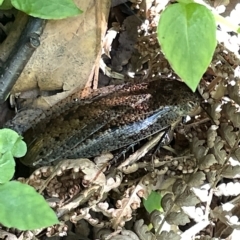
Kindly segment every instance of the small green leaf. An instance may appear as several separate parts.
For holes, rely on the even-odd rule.
[[[11,151],[13,156],[16,157],[21,157],[25,155],[27,150],[27,147],[25,142],[23,141],[21,136],[13,130],[5,128],[6,129],[0,129],[0,153],[2,153],[2,154],[6,152]]]
[[[40,228],[44,228],[58,223],[58,220],[55,213],[49,206],[43,197],[34,190],[31,186],[16,181],[13,181],[0,185],[0,223],[7,227],[12,227],[16,228],[20,230],[31,230]]]
[[[150,213],[155,210],[157,210],[162,211],[161,202],[161,197],[160,193],[153,191],[151,193],[146,200],[144,198],[143,200],[143,204],[146,210]]]
[[[82,11],[76,6],[72,0],[11,0],[12,4],[15,8],[28,14],[29,15],[45,19],[61,19],[69,17],[78,15],[82,13]]]
[[[21,138],[16,132],[10,129],[4,128],[5,129],[0,129],[0,153],[4,153],[12,149],[12,148],[18,139]]]
[[[179,3],[168,6],[161,15],[158,27],[158,38],[163,52],[174,70],[194,92],[198,84],[211,61],[217,43],[216,38],[216,25],[212,12],[202,5],[194,3],[187,4]]]
[[[15,161],[13,157],[11,152],[9,151],[0,156],[0,184],[5,183],[12,179],[13,176],[15,171]]]
[[[11,153],[12,151],[13,156],[19,158],[25,155],[27,151],[27,146],[25,142],[19,138],[15,143],[13,147]]]

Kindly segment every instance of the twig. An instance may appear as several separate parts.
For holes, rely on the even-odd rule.
[[[18,78],[31,57],[36,48],[40,45],[40,36],[43,31],[46,21],[42,19],[31,17],[30,16],[28,22],[21,35],[19,40],[13,48],[8,58],[0,71],[0,103],[3,103],[6,99],[15,83]]]

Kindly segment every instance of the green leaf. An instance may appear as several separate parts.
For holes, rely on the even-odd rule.
[[[161,202],[161,196],[159,192],[152,191],[151,193],[146,200],[144,198],[143,200],[143,204],[146,210],[150,213],[155,210],[157,210],[162,211]]]
[[[27,150],[27,147],[25,142],[23,141],[21,136],[17,133],[14,131],[10,129],[4,128],[5,129],[0,129],[0,153],[4,153],[10,151],[12,152],[13,156],[17,157],[21,157],[25,155]]]
[[[0,223],[7,227],[12,227],[16,228],[20,230],[31,230],[40,228],[44,228],[58,223],[58,220],[55,213],[49,206],[42,196],[35,191],[31,186],[15,181],[11,181],[4,184],[0,185]]]
[[[19,134],[14,131],[13,130],[4,128],[5,129],[0,129],[0,153],[4,153],[10,150],[11,150],[15,143],[19,138],[22,138],[18,135]]]
[[[200,80],[210,63],[217,43],[216,38],[216,25],[212,12],[202,5],[194,3],[186,4],[178,3],[168,6],[162,14],[158,26],[158,37],[162,50],[173,69],[185,82],[194,92]]]
[[[12,179],[13,176],[15,171],[15,161],[13,157],[11,152],[9,151],[0,156],[0,184],[5,183]],[[0,200],[1,202],[1,198]]]
[[[61,19],[69,17],[78,15],[82,13],[82,11],[76,6],[72,0],[11,0],[12,4],[15,8],[28,14],[29,15],[45,19]]]
[[[193,0],[178,0],[179,3],[187,3],[185,4],[193,3],[195,1]]]
[[[25,142],[19,138],[15,143],[13,147],[11,153],[12,151],[13,156],[19,158],[25,155],[27,151],[27,146]]]
[[[11,0],[0,0],[0,9],[4,10],[8,10],[12,8],[14,6],[11,4]]]

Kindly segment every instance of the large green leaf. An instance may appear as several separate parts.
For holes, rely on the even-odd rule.
[[[0,223],[7,227],[12,227],[16,228],[20,230],[30,230],[47,227],[59,223],[55,213],[49,206],[41,195],[36,192],[31,186],[15,181],[11,181],[4,184],[0,185]]]
[[[5,183],[12,179],[13,176],[15,171],[15,161],[13,157],[11,152],[9,151],[0,156],[0,184]],[[0,200],[1,202],[1,198]]]
[[[169,6],[162,12],[158,27],[158,38],[163,52],[174,70],[194,92],[202,76],[210,63],[217,43],[216,38],[216,25],[212,12],[202,5],[194,3],[187,4],[177,3]]]
[[[45,19],[61,19],[69,17],[78,15],[82,13],[82,11],[76,6],[72,0],[11,0],[12,4],[15,8],[28,14],[29,15]]]

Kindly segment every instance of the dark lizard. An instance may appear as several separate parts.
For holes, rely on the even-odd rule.
[[[54,161],[68,158],[91,157],[101,154],[103,152],[112,151],[139,141],[158,132],[163,130],[179,121],[183,116],[191,114],[200,104],[200,99],[198,95],[194,93],[183,83],[177,81],[165,80],[157,80],[148,83],[134,84],[126,84],[113,87],[108,87],[94,91],[88,98],[78,99],[76,94],[69,97],[63,100],[49,110],[41,113],[38,117],[34,118],[32,123],[19,123],[19,118],[18,116],[11,122],[7,126],[23,134],[25,140],[28,146],[28,150],[26,156],[22,158],[22,162],[27,165],[47,165]]]

